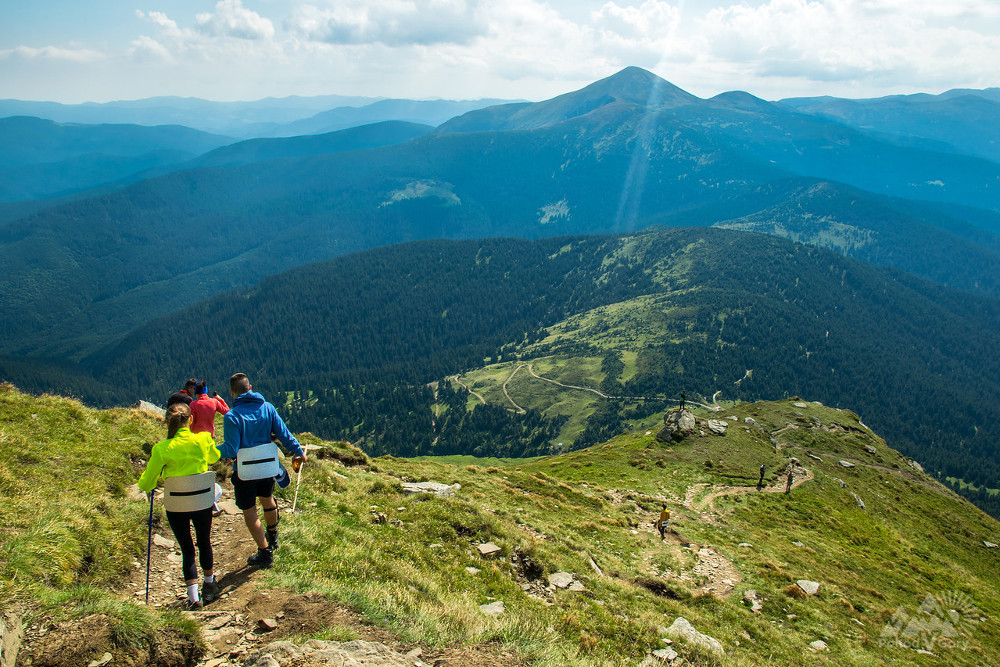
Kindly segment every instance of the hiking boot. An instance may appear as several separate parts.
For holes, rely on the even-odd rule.
[[[278,548],[279,546],[277,526],[273,527],[274,528],[268,527],[265,533],[266,540],[268,547],[272,552]]]
[[[213,581],[214,582],[203,582],[202,589],[202,602],[206,605],[218,599],[221,591],[221,588],[217,582]]]
[[[259,548],[256,554],[249,557],[247,562],[248,566],[264,568],[268,568],[272,566],[273,562],[273,551],[269,548],[263,549]]]
[[[187,611],[199,611],[203,608],[203,604],[202,600],[194,601],[187,600],[183,608]]]

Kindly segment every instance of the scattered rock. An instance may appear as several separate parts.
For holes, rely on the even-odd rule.
[[[485,604],[478,606],[481,612],[486,615],[496,617],[502,615],[505,611],[505,605],[503,601],[498,600],[489,604]]]
[[[992,548],[990,549],[1000,548],[1000,545],[987,541],[984,540],[983,543],[986,548]]]
[[[745,590],[743,597],[743,601],[750,606],[754,614],[759,614],[762,609],[762,603],[756,590],[754,589]]]
[[[112,653],[106,652],[98,659],[96,659],[88,663],[88,667],[103,667],[108,664],[113,660]]]
[[[862,499],[855,493],[851,491],[851,494],[854,499],[856,503],[862,510],[866,510],[866,506]]]
[[[244,667],[289,667],[293,665],[331,665],[344,666],[413,667],[415,660],[404,655],[381,643],[362,640],[342,642],[315,640],[308,640],[299,647],[288,641],[273,642],[250,654],[244,663]]]
[[[461,488],[460,484],[447,485],[442,483],[434,482],[422,482],[418,483],[408,482],[404,482],[401,487],[405,493],[432,493],[439,497],[445,498],[453,496]]]
[[[805,403],[801,402],[798,402],[794,403],[794,406],[800,408],[806,408],[809,406]]]
[[[818,591],[820,587],[819,583],[807,580],[797,580],[796,584],[802,591],[808,595],[815,595]]]
[[[126,494],[127,498],[133,501],[142,502],[148,502],[148,497],[146,493],[139,489],[138,484],[134,484],[127,488]]]
[[[482,543],[477,546],[478,550],[482,556],[491,556],[496,554],[501,551],[501,548],[495,544],[491,542]]]
[[[8,612],[2,612],[0,615],[0,667],[14,667],[21,643],[22,639],[22,622],[19,616],[13,614]]]
[[[235,500],[232,499],[224,501],[218,503],[219,509],[227,515],[231,516],[235,516],[241,514],[241,510],[238,509],[235,503]]]
[[[146,401],[141,400],[136,404],[135,409],[155,418],[164,419],[167,412],[162,408]]]
[[[257,621],[257,630],[264,632],[270,632],[278,628],[277,620],[269,618],[262,618]]]
[[[547,578],[550,585],[559,588],[564,589],[570,586],[574,582],[574,578],[572,574],[565,572],[554,572],[556,573],[549,574]]]
[[[386,514],[378,512],[372,512],[371,514],[373,523],[381,525],[381,524],[385,524],[388,522],[388,518]]]
[[[864,448],[866,452],[873,455],[877,454],[877,451],[875,447],[871,445],[865,445]]]
[[[159,547],[173,549],[176,547],[176,543],[174,541],[164,537],[158,534],[154,534],[152,540],[153,544]]]
[[[799,547],[803,547],[805,546],[803,542],[799,541],[795,540],[797,541],[793,541],[792,544]]]
[[[468,566],[465,568],[468,573],[473,575],[478,574],[481,570],[477,568],[470,566]]]
[[[844,460],[840,460],[839,462],[838,460],[838,465],[845,468],[852,468],[856,467],[855,464]]]
[[[585,592],[586,590],[585,586],[580,581],[574,580],[567,588],[568,591],[575,592]]]
[[[924,468],[916,461],[911,459],[908,462],[911,467],[915,470],[919,472],[924,473]]]
[[[725,435],[728,427],[728,422],[723,420],[709,419],[707,422],[708,429],[713,433],[717,435]]]
[[[740,542],[737,546],[741,548],[752,548],[753,544],[745,542]]]
[[[668,648],[659,649],[652,651],[652,655],[654,658],[663,662],[672,663],[679,657],[679,654],[671,648],[667,647]]]
[[[811,641],[810,646],[812,650],[818,652],[827,650],[828,646],[825,641],[821,640],[816,640],[812,642]]]
[[[822,458],[813,454],[807,454],[808,457],[814,460],[822,462]]]
[[[700,646],[719,655],[723,655],[724,651],[721,643],[715,638],[699,632],[683,617],[678,617],[668,629],[668,633],[676,637],[682,638],[695,645]]]
[[[234,618],[231,614],[224,614],[207,621],[204,625],[205,629],[210,630],[218,630],[232,622]]]

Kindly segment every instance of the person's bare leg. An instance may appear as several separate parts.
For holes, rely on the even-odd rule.
[[[259,519],[256,504],[254,507],[244,510],[243,513],[244,519],[249,532],[260,549],[267,549],[267,544],[264,529]]]

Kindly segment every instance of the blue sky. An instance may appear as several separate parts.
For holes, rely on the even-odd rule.
[[[702,98],[729,90],[745,90],[766,99],[819,94],[854,97],[1000,86],[1000,3],[993,0],[609,0],[284,0],[5,0],[0,5],[0,97],[68,102],[99,101],[175,95],[221,100],[254,99],[270,96],[331,94],[460,99],[487,97],[542,99],[572,90],[630,65],[642,66]]]

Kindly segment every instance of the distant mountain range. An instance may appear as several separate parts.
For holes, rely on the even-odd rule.
[[[216,102],[194,98],[160,97],[139,100],[102,103],[66,104],[12,100],[0,100],[0,118],[8,116],[31,116],[63,123],[93,124],[182,125],[206,132],[241,138],[278,137],[325,133],[356,126],[389,120],[399,120],[436,126],[448,119],[471,110],[506,102],[493,99],[465,100],[412,100],[328,95],[313,97],[268,98],[251,102]]]
[[[1000,87],[983,90],[952,90],[937,96],[923,94],[894,96],[863,100],[850,100],[824,97],[786,99],[781,102],[801,112],[823,117],[888,137],[936,142],[937,149],[983,157],[995,161],[1000,160]]]
[[[9,315],[0,320],[0,353],[75,359],[148,320],[222,291],[310,262],[371,247],[424,238],[536,237],[630,231],[651,225],[721,225],[784,235],[899,268],[963,289],[997,295],[997,246],[992,234],[1000,204],[1000,162],[884,140],[838,122],[735,92],[702,101],[640,68],[630,68],[580,90],[544,102],[507,104],[469,112],[428,133],[425,127],[389,123],[312,137],[252,141],[220,148],[184,164],[180,171],[46,208],[0,226],[0,304]]]

